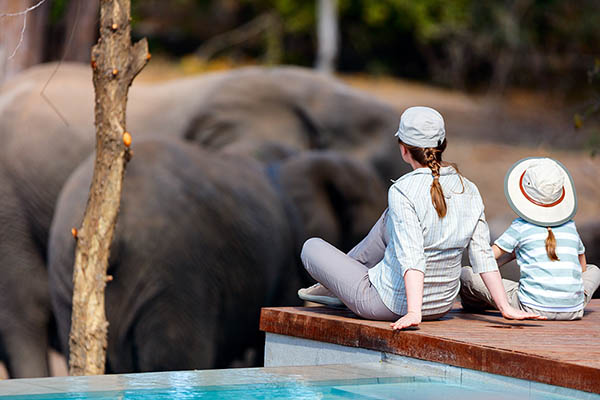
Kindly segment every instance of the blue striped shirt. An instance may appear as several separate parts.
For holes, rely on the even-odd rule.
[[[440,181],[447,206],[447,215],[440,220],[432,203],[430,193],[433,177],[430,168],[419,168],[398,179],[389,189],[386,227],[389,237],[383,260],[369,270],[369,278],[387,307],[396,314],[403,315],[407,312],[404,275],[410,268],[424,272],[423,315],[431,315],[446,312],[451,308],[460,288],[461,259],[464,249],[468,248],[471,263],[476,273],[498,270],[490,245],[489,230],[485,219],[483,203],[477,188],[473,183],[461,176],[451,167],[442,167],[440,171]]]
[[[547,228],[532,224],[518,217],[506,231],[494,242],[498,247],[507,252],[515,252],[516,260],[520,267],[520,275],[518,296],[521,303],[535,309],[554,312],[571,312],[581,310],[584,306],[584,297],[581,265],[578,258],[578,254],[584,254],[585,248],[578,234],[575,224],[572,220],[562,225],[552,228],[557,243],[555,252],[560,261],[551,261],[547,255],[545,247],[545,241],[548,235]]]

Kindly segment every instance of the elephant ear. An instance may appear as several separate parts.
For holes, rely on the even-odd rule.
[[[303,233],[300,238],[300,246],[308,237],[320,237],[343,251],[348,251],[365,236],[384,210],[387,198],[386,193],[376,173],[367,165],[333,151],[309,151],[288,159],[280,166],[280,178],[281,188],[297,215],[296,222],[301,225],[299,231]]]

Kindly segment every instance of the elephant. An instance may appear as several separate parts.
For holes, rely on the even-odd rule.
[[[185,131],[185,139],[199,143],[204,147],[231,153],[250,154],[265,161],[272,160],[271,154],[261,152],[268,143],[282,144],[291,149],[332,149],[348,154],[373,166],[385,183],[409,170],[403,163],[398,163],[397,148],[390,146],[390,139],[397,128],[399,116],[396,110],[372,97],[351,88],[330,78],[305,69],[292,67],[267,69],[252,67],[238,70],[227,75],[216,85],[211,85],[205,93],[206,99],[202,107],[197,110]]]
[[[6,362],[11,377],[47,376],[48,372],[45,347],[53,341],[53,322],[47,290],[47,252],[50,224],[59,192],[68,175],[93,151],[93,93],[90,67],[78,64],[63,63],[48,83],[56,64],[35,67],[14,78],[0,89],[0,229],[0,269],[3,279],[0,283],[0,360]],[[390,147],[380,143],[380,137],[393,131],[396,117],[395,111],[385,104],[337,82],[300,68],[251,68],[216,73],[153,84],[133,84],[130,91],[127,115],[128,130],[133,133],[134,145],[138,139],[154,137],[183,138],[210,149],[228,154],[250,155],[266,163],[273,163],[305,149],[337,149],[372,164],[385,179],[401,175],[402,163],[395,164],[384,156]],[[45,86],[45,98],[39,94]],[[44,98],[50,99],[51,107]]]
[[[46,255],[47,239],[55,201],[62,185],[75,166],[89,154],[85,129],[80,129],[80,121],[75,114],[69,127],[46,122],[58,117],[47,107],[41,107],[28,101],[34,92],[38,96],[41,85],[36,85],[38,72],[33,70],[12,81],[1,89],[0,96],[0,203],[0,311],[0,361],[4,361],[11,377],[48,376],[47,352],[48,346],[54,339],[52,334],[54,327],[47,284]],[[30,117],[32,110],[38,115],[35,119]],[[68,88],[68,79],[63,87]]]
[[[130,89],[127,113],[127,125],[134,138],[153,136],[159,131],[161,136],[178,137],[197,142],[203,147],[230,153],[252,155],[265,161],[271,160],[273,155],[263,151],[271,144],[294,150],[317,149],[333,149],[349,154],[372,165],[386,182],[407,172],[405,165],[397,162],[396,151],[387,141],[395,131],[400,116],[390,105],[332,78],[301,67],[246,67],[234,70],[210,73],[158,83],[134,83]],[[71,147],[86,146],[85,157],[92,150],[94,126],[92,74],[88,66],[75,63],[63,63],[53,76],[55,64],[50,63],[29,69],[0,89],[0,134],[4,140],[15,142],[12,146],[18,149],[29,148],[44,140],[50,145],[59,136],[65,137]],[[44,98],[39,94],[45,87]]]
[[[248,348],[254,348],[258,356],[252,364],[261,364],[261,338],[258,328],[260,306],[300,304],[295,292],[305,280],[298,269],[299,247],[308,236],[320,235],[339,244],[364,236],[385,208],[385,190],[372,169],[349,157],[332,152],[315,151],[300,153],[268,167],[250,157],[216,153],[174,139],[142,141],[137,145],[134,159],[127,168],[119,217],[111,250],[108,271],[114,278],[106,287],[106,311],[109,324],[106,372],[117,373],[181,369],[224,368],[243,355]],[[71,227],[80,225],[93,170],[93,161],[90,157],[76,169],[62,189],[51,228],[49,252],[49,285],[62,350],[66,353],[71,319],[72,279],[75,240],[70,233]]]

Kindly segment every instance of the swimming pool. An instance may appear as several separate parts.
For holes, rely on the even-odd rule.
[[[62,399],[79,399],[110,400],[115,399],[132,400],[203,399],[228,400],[239,399],[394,399],[459,399],[463,400],[478,399],[539,399],[556,400],[570,398],[565,396],[541,394],[532,397],[527,393],[505,393],[500,390],[486,390],[456,385],[451,385],[440,382],[422,382],[370,383],[350,382],[346,384],[338,382],[332,385],[324,384],[315,385],[307,384],[285,384],[281,385],[273,384],[238,385],[193,388],[147,389],[117,391],[79,392],[33,395],[10,396],[5,399],[57,400]]]
[[[545,385],[532,387],[528,381],[484,380],[471,377],[444,376],[435,370],[424,371],[382,362],[344,365],[192,371],[82,377],[23,379],[0,382],[0,400],[22,400],[91,399],[96,400],[121,399],[125,400],[208,399],[409,399],[419,400],[426,399],[462,400],[481,399],[534,399],[557,400],[576,398],[585,399],[600,399],[598,395]]]

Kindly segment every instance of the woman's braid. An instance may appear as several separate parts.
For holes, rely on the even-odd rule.
[[[409,151],[413,159],[422,165],[427,167],[432,170],[433,180],[430,191],[433,205],[439,217],[441,218],[445,217],[447,210],[445,199],[442,188],[439,182],[440,173],[440,169],[442,166],[442,154],[446,147],[447,141],[445,140],[438,146],[434,148],[422,148],[404,144],[399,139],[399,143]],[[458,173],[457,167],[453,164],[448,164],[453,166]]]
[[[430,192],[433,204],[439,217],[441,218],[445,217],[447,210],[445,199],[442,188],[439,182],[441,163],[441,151],[436,148],[424,148],[423,152],[425,164],[432,172],[433,180]]]

